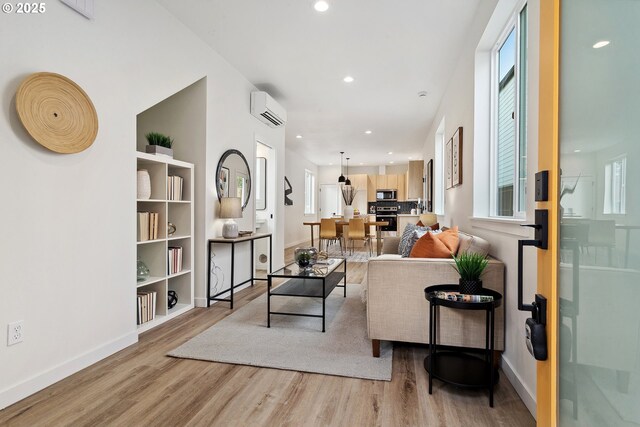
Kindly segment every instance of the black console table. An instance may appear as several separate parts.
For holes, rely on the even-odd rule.
[[[207,307],[210,306],[211,301],[225,301],[230,302],[230,308],[233,310],[234,288],[250,282],[252,286],[256,280],[267,281],[267,278],[256,278],[254,264],[254,241],[260,239],[269,238],[269,274],[272,270],[272,237],[271,233],[253,233],[250,235],[230,239],[226,238],[216,238],[208,240],[208,259],[207,282]],[[211,256],[213,244],[231,244],[231,263],[230,288],[219,292],[211,296]],[[245,242],[249,242],[251,251],[251,260],[250,265],[251,267],[250,278],[240,283],[236,284],[234,275],[235,265],[235,251],[236,245]],[[229,298],[220,298],[220,295],[230,292]]]
[[[429,356],[425,358],[424,365],[429,375],[429,394],[432,394],[433,377],[460,387],[481,388],[487,388],[489,392],[489,399],[490,407],[493,407],[493,396],[494,386],[498,380],[498,373],[494,366],[494,341],[495,309],[501,305],[502,295],[495,291],[488,289],[483,289],[481,294],[493,297],[493,301],[487,302],[466,302],[447,300],[435,296],[437,292],[458,292],[458,285],[450,284],[425,287],[425,297],[429,302]],[[437,325],[440,306],[454,309],[469,310],[482,310],[486,312],[485,344],[484,357],[478,357],[463,351],[437,350]]]

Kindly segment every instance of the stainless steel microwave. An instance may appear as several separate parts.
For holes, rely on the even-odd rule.
[[[376,192],[376,200],[379,201],[396,201],[397,199],[397,190],[393,189],[378,189]]]

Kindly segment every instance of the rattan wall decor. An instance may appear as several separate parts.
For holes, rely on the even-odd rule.
[[[84,150],[94,143],[98,130],[98,120],[96,111],[90,99],[80,86],[66,77],[58,74],[47,72],[39,72],[28,76],[20,85],[16,94],[16,107],[18,115],[25,128],[32,138],[43,146],[55,152],[65,154],[76,153]]]

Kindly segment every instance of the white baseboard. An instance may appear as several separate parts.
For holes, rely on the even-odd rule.
[[[0,391],[0,409],[3,409],[79,371],[135,343],[138,341],[138,334],[135,330],[108,343],[84,353],[75,358],[55,366],[44,372],[37,374],[22,382],[11,386]]]
[[[503,355],[501,367],[507,378],[513,386],[520,397],[534,418],[536,418],[537,405],[535,395],[523,382],[519,375],[515,371],[509,361]]]

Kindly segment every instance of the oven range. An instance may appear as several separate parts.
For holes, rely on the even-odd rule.
[[[397,231],[397,213],[398,209],[397,206],[377,206],[376,209],[376,221],[386,221],[390,224],[381,228],[382,231]]]

